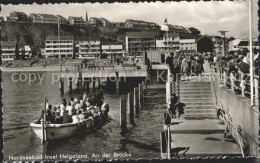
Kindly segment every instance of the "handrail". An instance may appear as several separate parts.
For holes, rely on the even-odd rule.
[[[226,70],[220,67],[215,66],[211,66],[215,69],[213,70],[221,70],[216,72],[219,74],[219,82],[224,84],[224,86],[228,86],[227,85],[231,86],[232,91],[239,90],[241,90],[241,94],[244,98],[246,93],[247,94],[251,97],[252,95],[254,98],[254,103],[255,105],[259,105],[259,97],[258,92],[259,88],[258,84],[259,76],[254,76],[254,87],[253,85],[254,90],[254,94],[251,95],[251,91],[249,90],[251,85],[249,82],[247,82],[250,76],[246,72],[246,74],[242,72],[234,73],[235,72],[230,72],[230,75],[226,75],[228,74]]]

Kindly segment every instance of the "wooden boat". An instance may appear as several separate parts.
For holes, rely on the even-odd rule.
[[[33,131],[37,137],[41,139],[43,141],[45,141],[70,137],[83,130],[89,129],[102,124],[107,117],[108,116],[108,112],[106,111],[102,111],[93,117],[89,117],[88,119],[84,119],[82,122],[74,123],[59,124],[55,124],[41,123],[43,124],[30,123],[30,126]]]
[[[41,124],[37,123],[30,123],[30,127],[36,135],[39,138],[44,142],[50,140],[59,139],[72,136],[74,135],[79,131],[83,131],[87,129],[93,128],[95,126],[99,126],[103,124],[103,122],[107,119],[109,110],[109,106],[105,103],[103,103],[103,104],[100,111],[92,117],[92,116],[79,122],[75,123],[55,124],[51,124],[46,121],[46,112],[47,100],[48,102],[46,95],[45,96],[45,101],[44,114],[43,119]]]

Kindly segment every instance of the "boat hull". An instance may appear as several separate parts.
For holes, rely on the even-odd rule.
[[[90,119],[87,119],[82,122],[76,123],[58,124],[47,124],[46,127],[46,136],[47,140],[51,140],[64,138],[73,136],[74,135],[81,129],[88,129],[93,127],[94,125],[94,123],[93,118],[88,118]],[[43,140],[43,135],[42,124],[39,124],[31,123],[30,126],[37,137]]]

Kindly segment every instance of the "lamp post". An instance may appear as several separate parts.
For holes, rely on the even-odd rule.
[[[222,34],[220,35],[223,37],[222,44],[222,56],[225,56],[225,33],[230,31],[226,31],[222,30],[223,31],[217,31]]]

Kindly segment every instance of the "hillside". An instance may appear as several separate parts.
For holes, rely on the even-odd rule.
[[[1,35],[2,37],[2,41],[17,41],[19,48],[25,45],[31,45],[33,54],[40,51],[40,48],[44,48],[46,36],[51,35],[57,35],[58,28],[57,24],[32,23],[27,22],[2,22],[2,31]],[[108,43],[113,44],[120,43],[122,44],[124,42],[125,32],[134,31],[138,30],[109,28],[101,28],[89,26],[81,26],[61,25],[61,35],[74,35],[74,41],[76,44],[80,40],[101,40],[104,45]]]

